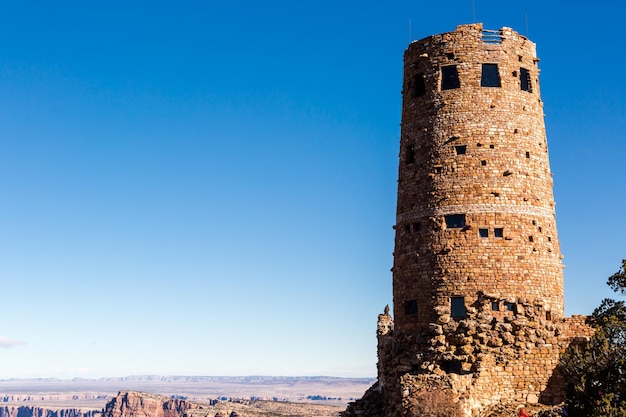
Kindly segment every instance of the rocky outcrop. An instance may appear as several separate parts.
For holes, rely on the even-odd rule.
[[[128,391],[122,391],[107,404],[102,417],[266,417],[270,416],[281,417],[291,417],[295,416],[306,417],[337,417],[339,412],[340,408],[326,405],[282,402],[278,401],[263,401],[247,399],[209,400],[205,403],[198,403],[181,399],[140,392]]]
[[[0,417],[101,417],[101,411],[86,411],[74,408],[66,409],[51,409],[42,407],[22,406],[5,406],[0,408]]]
[[[199,404],[176,398],[172,398],[146,393],[130,391],[121,391],[118,395],[106,404],[103,415],[105,417],[181,417],[185,416],[188,410],[200,408]]]

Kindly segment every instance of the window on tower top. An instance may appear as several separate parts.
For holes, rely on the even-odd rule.
[[[482,64],[481,87],[501,87],[500,77],[498,70],[498,64]]]
[[[467,148],[467,146],[465,145],[459,145],[455,146],[456,155],[461,155],[466,154]]]
[[[410,145],[406,147],[405,163],[407,164],[411,164],[415,162],[415,149],[414,145]]]
[[[456,65],[450,65],[446,66],[441,66],[441,90],[453,89],[460,88],[460,82]]]
[[[412,80],[411,87],[411,94],[412,98],[416,98],[422,96],[426,93],[426,89],[424,75],[423,73],[419,73],[414,75]]]
[[[520,89],[524,91],[531,92],[532,92],[532,86],[531,81],[530,74],[528,70],[524,68],[520,68]]]

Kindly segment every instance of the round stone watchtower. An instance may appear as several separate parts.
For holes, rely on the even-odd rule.
[[[538,60],[534,43],[509,28],[493,31],[485,31],[480,24],[458,26],[456,31],[432,36],[412,43],[405,52],[401,137],[393,279],[394,323],[396,332],[424,331],[432,323],[463,319],[480,304],[488,303],[493,316],[514,315],[524,305],[530,305],[541,314],[543,320],[554,321],[564,318],[562,264],[557,232],[542,102],[540,98]]]
[[[564,401],[564,382],[557,369],[563,350],[594,333],[582,316],[564,317],[562,262],[558,240],[542,103],[540,98],[535,44],[509,28],[488,32],[479,24],[458,26],[456,31],[432,36],[410,44],[405,53],[396,230],[393,272],[393,318],[387,308],[378,318],[378,382],[346,411],[343,417],[404,417],[408,415],[426,415],[428,410],[466,417],[490,413],[490,407],[507,407],[551,405]]]

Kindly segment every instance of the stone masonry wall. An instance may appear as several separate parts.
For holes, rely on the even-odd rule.
[[[344,415],[412,417],[429,391],[454,415],[479,416],[482,411],[499,404],[556,404],[564,399],[564,382],[555,370],[564,350],[573,342],[593,334],[580,315],[564,319],[562,263],[556,225],[553,195],[535,44],[508,28],[486,32],[480,24],[458,26],[456,31],[432,36],[413,43],[405,51],[396,230],[393,272],[393,320],[387,308],[378,320],[378,381],[360,402],[353,405]]]
[[[411,44],[405,53],[405,62],[396,231],[393,273],[394,315],[396,328],[407,331],[427,328],[431,322],[437,321],[442,308],[450,309],[451,297],[464,297],[468,307],[476,300],[478,292],[487,292],[501,299],[524,298],[540,304],[550,319],[557,320],[563,317],[563,288],[561,255],[557,236],[551,178],[538,78],[539,72],[534,44],[507,27],[492,33],[488,41],[480,24],[458,26],[457,31],[429,37]],[[500,86],[480,86],[485,81],[483,64],[494,67]],[[458,85],[445,89],[446,68],[456,68]],[[452,228],[445,216],[458,215],[464,217],[462,226]]]

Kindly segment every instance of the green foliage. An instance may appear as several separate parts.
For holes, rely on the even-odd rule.
[[[622,260],[622,265],[619,271],[611,276],[608,280],[608,284],[614,291],[622,293],[624,295],[626,295],[626,260]]]
[[[559,368],[566,381],[567,409],[570,417],[601,417],[626,416],[626,307],[623,301],[605,299],[589,318],[588,323],[594,327],[596,331],[593,337],[585,343],[572,344],[563,355]],[[623,265],[619,272],[610,277],[608,283],[616,292],[626,294],[626,275],[624,271],[626,261],[622,261]]]

